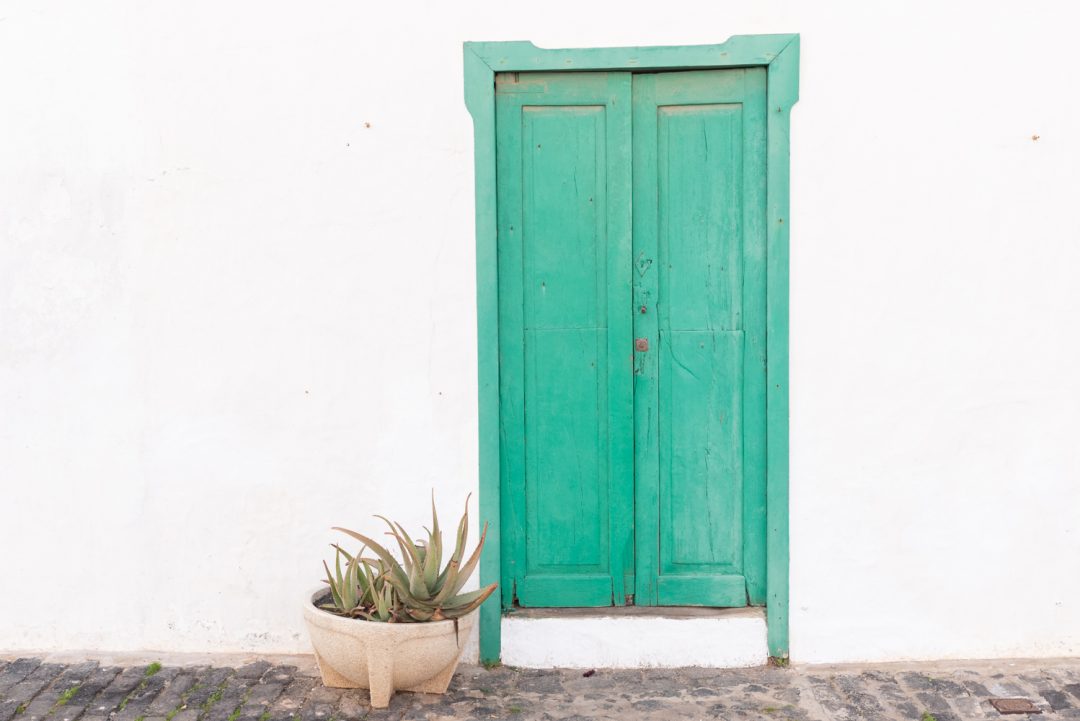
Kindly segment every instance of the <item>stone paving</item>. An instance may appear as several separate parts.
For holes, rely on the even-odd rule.
[[[1031,700],[1042,714],[1006,716],[1017,719],[1080,719],[1080,660],[996,662],[945,664],[774,668],[722,670],[696,668],[584,672],[580,670],[544,671],[461,666],[446,696],[398,693],[387,710],[370,710],[366,691],[328,689],[319,684],[310,663],[290,664],[260,660],[242,665],[116,665],[100,662],[57,663],[37,658],[0,659],[0,721],[351,721],[355,719],[435,721],[476,719],[539,720],[640,719],[645,720],[744,719],[782,721],[860,721],[867,720],[948,721],[1001,718],[988,700],[995,697],[1022,697]]]

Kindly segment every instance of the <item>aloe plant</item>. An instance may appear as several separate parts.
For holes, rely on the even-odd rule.
[[[385,547],[366,535],[341,527],[334,528],[363,543],[365,548],[353,557],[336,544],[336,573],[332,574],[324,561],[333,604],[323,607],[344,615],[380,621],[419,622],[458,619],[480,606],[496,589],[497,583],[465,594],[461,590],[476,568],[486,538],[487,524],[472,555],[464,559],[468,530],[468,500],[457,530],[455,547],[447,563],[443,568],[443,539],[433,499],[431,529],[425,527],[427,541],[414,541],[401,525],[381,516],[376,517],[386,523],[402,554],[400,563]],[[375,553],[375,559],[361,557],[364,549]],[[341,558],[345,559],[345,571],[341,570]]]
[[[333,544],[335,551],[335,574],[331,573],[329,566],[323,561],[333,604],[321,604],[322,608],[342,615],[380,621],[389,621],[393,615],[395,603],[392,586],[386,583],[386,574],[382,564],[362,557],[359,553],[352,556],[337,544]],[[346,567],[343,574],[341,564],[342,557],[346,558]]]

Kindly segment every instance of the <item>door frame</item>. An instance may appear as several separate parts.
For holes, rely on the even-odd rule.
[[[475,194],[478,372],[479,490],[480,519],[488,523],[488,541],[480,563],[480,582],[485,585],[502,580],[500,464],[498,282],[496,178],[495,73],[546,71],[620,71],[639,72],[764,66],[767,73],[766,236],[766,345],[767,360],[766,425],[766,612],[769,654],[777,658],[789,657],[788,407],[789,265],[789,181],[790,109],[798,101],[799,34],[735,35],[719,45],[562,49],[541,49],[527,41],[463,43],[465,102],[473,121]],[[501,592],[482,604],[480,622],[480,657],[486,663],[498,662],[501,652]]]

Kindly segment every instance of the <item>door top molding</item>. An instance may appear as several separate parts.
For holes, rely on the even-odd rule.
[[[489,111],[484,96],[490,94],[489,82],[484,76],[501,72],[571,71],[608,71],[617,70],[637,72],[744,67],[766,67],[769,71],[769,105],[779,103],[783,113],[798,101],[800,35],[793,34],[734,35],[721,44],[669,46],[575,48],[540,48],[529,41],[496,41],[464,42],[466,84],[465,95],[466,106],[474,117]]]
[[[568,70],[617,70],[634,71],[761,66],[767,66],[793,45],[797,50],[799,34],[769,34],[765,35],[735,35],[720,44],[702,45],[555,49],[540,48],[528,41],[468,42],[464,44],[465,52],[473,54],[495,72],[518,72]]]

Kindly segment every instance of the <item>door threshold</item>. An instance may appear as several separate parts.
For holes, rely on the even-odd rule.
[[[541,608],[515,609],[502,617],[502,662],[508,665],[529,668],[663,668],[693,666],[720,668],[750,667],[766,664],[768,657],[765,609],[760,607],[736,608],[658,607],[629,606],[598,608]]]
[[[528,608],[516,607],[504,613],[506,617],[517,618],[603,618],[614,617],[681,618],[764,618],[764,607],[754,607],[719,608],[692,606],[644,606],[633,605],[627,606],[556,608]]]

